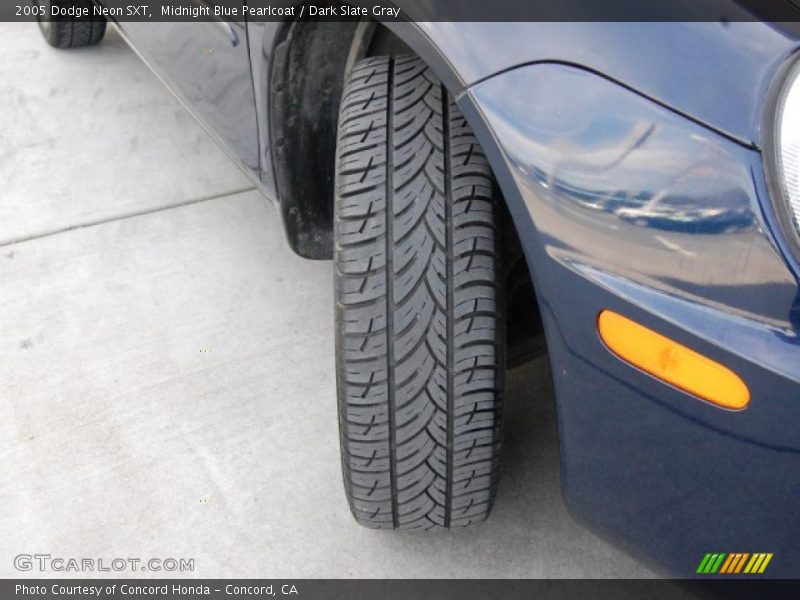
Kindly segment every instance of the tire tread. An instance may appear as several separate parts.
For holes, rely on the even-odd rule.
[[[503,373],[503,299],[500,275],[497,216],[493,180],[484,155],[458,107],[429,68],[416,56],[366,58],[354,67],[345,88],[339,122],[336,183],[335,270],[337,329],[337,370],[343,474],[350,507],[357,521],[369,527],[412,529],[458,528],[486,519],[496,491]]]

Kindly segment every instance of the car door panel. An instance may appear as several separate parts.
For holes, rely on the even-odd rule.
[[[258,131],[245,23],[241,22],[218,20],[191,22],[127,22],[120,25],[122,31],[140,55],[250,176],[256,178],[259,171]]]

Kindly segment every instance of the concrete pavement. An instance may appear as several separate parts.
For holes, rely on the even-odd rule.
[[[20,577],[12,563],[15,554],[42,552],[61,557],[194,557],[196,577],[649,577],[653,573],[570,520],[560,499],[557,438],[548,366],[544,358],[509,373],[502,478],[494,512],[487,524],[451,535],[378,532],[361,528],[350,518],[342,488],[336,422],[331,264],[294,257],[285,242],[277,214],[112,30],[98,47],[64,52],[46,46],[33,25],[0,24],[0,158],[0,415],[0,577]]]

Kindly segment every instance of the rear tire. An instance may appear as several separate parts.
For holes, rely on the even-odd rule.
[[[504,305],[499,246],[500,217],[490,168],[469,126],[444,87],[418,57],[370,57],[354,66],[343,93],[338,132],[335,195],[335,275],[337,378],[343,475],[349,504],[357,521],[368,527],[414,529],[456,528],[485,520],[490,511],[496,490],[501,396],[504,373]]]
[[[36,5],[45,7],[48,15],[44,17],[37,17],[38,23],[43,36],[49,45],[58,48],[72,48],[95,45],[101,41],[106,29],[106,21],[104,17],[92,15],[93,4],[91,0],[72,0],[68,2],[61,0],[33,0]],[[56,16],[50,16],[51,5],[74,6],[81,9],[88,8],[90,12],[88,17]]]

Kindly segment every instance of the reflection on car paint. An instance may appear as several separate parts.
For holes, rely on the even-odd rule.
[[[790,327],[789,314],[796,290],[795,280],[766,235],[750,168],[750,152],[598,76],[556,63],[515,70],[480,84],[471,92],[480,104],[513,165],[516,180],[549,253],[559,261],[580,262],[671,293],[720,306],[712,288],[717,285],[759,286],[772,292],[726,297],[726,307],[747,317],[786,328]],[[513,93],[521,88],[533,90],[534,98]]]
[[[797,508],[800,466],[800,403],[796,392],[800,374],[797,281],[772,236],[762,209],[767,202],[760,154],[593,73],[561,64],[535,64],[504,73],[472,87],[462,103],[474,106],[500,149],[493,166],[503,185],[533,272],[553,369],[558,411],[564,497],[572,513],[601,533],[608,532],[675,573],[690,574],[709,547],[768,547],[779,558],[769,566],[772,577],[794,573],[800,557],[795,528],[785,521]],[[605,308],[617,312],[708,357],[738,374],[752,392],[752,402],[742,411],[728,411],[703,402],[627,364],[608,351],[592,325]]]

